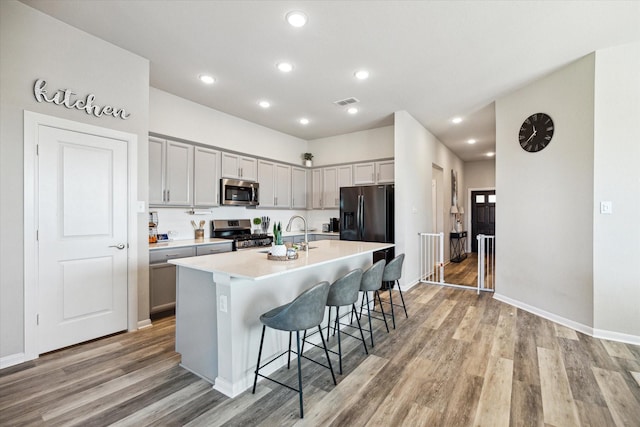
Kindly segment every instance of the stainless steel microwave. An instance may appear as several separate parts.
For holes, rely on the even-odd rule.
[[[234,179],[222,178],[220,186],[221,190],[221,201],[223,205],[246,206],[257,206],[259,203],[259,183],[252,181]]]

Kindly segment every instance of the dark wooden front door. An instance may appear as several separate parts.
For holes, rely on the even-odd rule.
[[[477,235],[481,234],[488,235],[495,235],[495,211],[496,199],[495,190],[488,190],[484,191],[472,191],[471,198],[472,209],[471,226],[472,252],[477,252]]]

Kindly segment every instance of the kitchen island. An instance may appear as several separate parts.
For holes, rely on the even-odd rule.
[[[252,385],[262,325],[259,320],[260,315],[273,308],[289,302],[301,293],[321,281],[333,281],[355,268],[368,268],[372,263],[372,252],[394,246],[389,243],[358,242],[334,240],[312,242],[310,251],[299,253],[298,259],[287,261],[268,261],[265,249],[254,249],[220,254],[178,259],[169,261],[177,266],[176,349],[182,356],[182,366],[213,384],[215,389],[230,397],[235,397]],[[265,336],[263,360],[284,350],[288,344],[288,334],[270,329]],[[273,371],[286,363],[286,358],[281,358],[280,362],[275,362],[268,366]]]

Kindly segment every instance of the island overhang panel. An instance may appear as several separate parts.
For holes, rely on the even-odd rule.
[[[394,246],[389,243],[326,240],[314,242],[309,252],[299,252],[299,259],[288,261],[270,261],[262,249],[250,250],[173,260],[169,261],[177,266],[176,338],[176,351],[182,354],[182,366],[214,384],[214,388],[228,396],[235,397],[252,385],[262,325],[259,320],[260,315],[273,308],[287,303],[320,281],[332,282],[355,268],[368,268],[372,263],[372,252]],[[286,349],[288,342],[288,333],[269,330],[265,337],[263,360]],[[287,362],[284,358],[279,362],[272,363],[270,371],[274,371]]]

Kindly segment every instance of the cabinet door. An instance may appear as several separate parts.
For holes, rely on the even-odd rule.
[[[255,158],[245,157],[239,157],[238,163],[240,170],[240,178],[246,180],[257,181],[257,161]]]
[[[219,185],[220,179],[219,174],[220,152],[215,150],[202,147],[195,147],[194,158],[194,205],[201,207],[219,206]]]
[[[164,158],[165,142],[166,141],[154,138],[149,138],[149,144],[148,148],[149,156],[149,205],[159,205],[164,204],[164,184],[163,180],[164,170]]]
[[[150,294],[150,313],[154,313],[170,309],[175,307],[176,295],[176,266],[171,264],[163,264],[151,265],[149,270]]]
[[[274,207],[276,194],[275,183],[275,176],[276,172],[274,163],[261,160],[258,163],[258,181],[260,186],[259,189],[259,199],[260,207]]]
[[[165,183],[166,190],[165,203],[169,205],[188,206],[192,204],[192,193],[193,155],[193,145],[185,144],[173,141],[167,141],[166,146],[166,156],[165,160],[166,164]]]
[[[202,245],[196,246],[196,256],[208,255],[212,254],[223,253],[232,251],[232,242],[227,243],[215,244],[206,245]]]
[[[375,184],[375,163],[363,163],[353,165],[353,184],[358,185]]]
[[[322,169],[312,169],[312,208],[317,209],[322,208],[323,188],[323,173]]]
[[[336,191],[338,199],[336,204],[339,204],[339,187],[345,187],[352,186],[353,184],[352,170],[352,165],[346,165],[338,167],[337,186]]]
[[[291,204],[291,208],[296,209],[303,209],[307,207],[307,190],[307,170],[302,168],[292,167],[291,170],[291,198],[292,196]]]
[[[275,164],[275,204],[277,207],[288,208],[291,204],[291,166],[280,164]]]
[[[394,160],[389,160],[391,161],[376,162],[376,183],[393,183],[395,179]]]
[[[338,169],[335,167],[328,168],[323,168],[323,188],[322,207],[327,208],[333,208],[337,207],[339,202],[338,183]]]
[[[221,177],[228,178],[240,178],[239,161],[239,156],[230,153],[222,152],[221,155]]]

